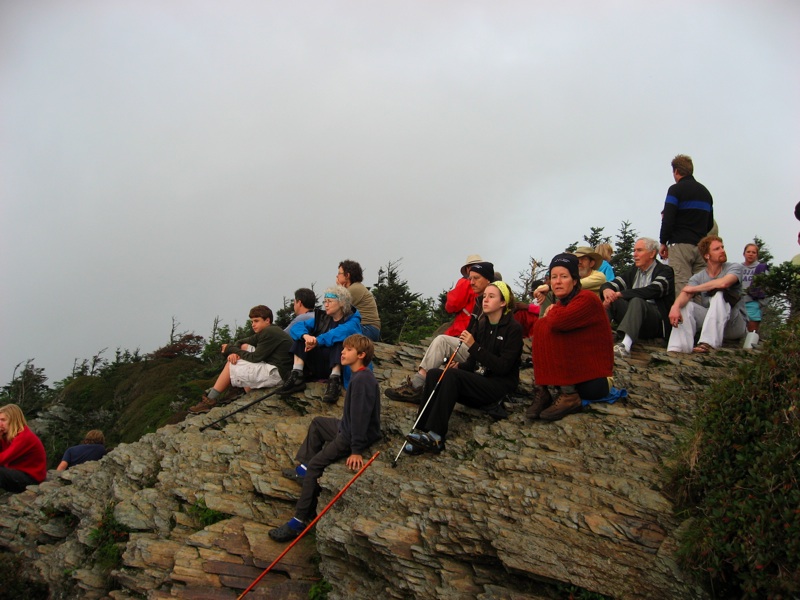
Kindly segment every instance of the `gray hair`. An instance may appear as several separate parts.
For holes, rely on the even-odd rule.
[[[643,241],[645,245],[645,249],[649,252],[658,252],[660,245],[657,241],[651,238],[646,237],[642,237],[636,241]]]
[[[325,290],[325,295],[332,294],[336,296],[343,310],[345,315],[349,314],[352,306],[352,298],[348,289],[340,285],[335,285],[337,286],[330,287]]]

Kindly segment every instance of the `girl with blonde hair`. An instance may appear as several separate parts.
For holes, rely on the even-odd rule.
[[[46,455],[42,442],[29,428],[22,411],[15,403],[0,407],[0,489],[15,493],[23,492],[28,485],[35,485],[45,480],[47,472],[46,463]]]

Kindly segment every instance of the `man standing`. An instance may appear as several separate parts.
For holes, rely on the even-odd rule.
[[[675,276],[675,289],[678,294],[692,275],[701,271],[705,266],[702,256],[698,253],[697,244],[714,227],[713,200],[707,188],[693,178],[693,161],[688,155],[677,155],[672,162],[674,184],[669,188],[664,207],[660,235],[660,254],[663,259],[669,259],[669,265],[673,268]]]
[[[458,336],[438,335],[433,341],[426,351],[421,361],[418,373],[412,377],[408,377],[406,382],[399,387],[385,390],[385,395],[392,400],[419,404],[422,399],[427,373],[429,369],[441,367],[444,360],[449,358],[459,345],[460,340]],[[482,306],[483,294],[486,287],[496,279],[493,264],[488,262],[478,262],[465,266],[468,274],[469,283],[476,298],[466,330],[471,332],[482,312]],[[469,350],[466,345],[462,345],[455,357],[455,362],[465,362],[469,357]]]
[[[639,338],[668,337],[670,329],[669,312],[675,298],[673,269],[655,260],[660,244],[651,238],[641,238],[636,241],[633,252],[634,266],[611,281],[601,286],[601,295],[610,319],[618,323],[617,334],[623,338],[614,346],[614,354],[621,358],[627,358],[634,342]]]
[[[722,239],[717,236],[705,236],[697,246],[706,263],[706,268],[692,277],[677,297],[669,313],[669,320],[673,328],[668,342],[668,351],[704,353],[721,346],[724,339],[736,340],[745,337],[747,317],[742,289],[742,264],[728,262]],[[699,343],[694,347],[694,339],[697,329],[701,330]]]

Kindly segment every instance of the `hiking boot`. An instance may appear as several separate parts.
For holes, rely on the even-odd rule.
[[[281,388],[279,394],[289,394],[305,390],[306,385],[304,379],[303,371],[293,369]]]
[[[553,402],[552,397],[547,386],[535,386],[532,402],[526,411],[525,416],[529,419],[538,419],[543,411],[552,405]]]
[[[288,467],[283,469],[282,469],[281,473],[283,477],[297,482],[302,484],[304,477],[297,472],[297,467]]]
[[[325,393],[322,398],[323,402],[333,404],[338,401],[341,391],[341,378],[338,376],[330,376]]]
[[[193,414],[200,414],[209,412],[213,408],[217,406],[217,402],[208,398],[207,396],[203,395],[201,401],[197,404],[189,408],[187,411]]]
[[[286,542],[294,540],[302,532],[304,528],[303,524],[294,518],[293,519],[277,528],[270,530],[268,534],[271,539],[277,542]]]
[[[418,449],[436,454],[441,453],[445,447],[445,441],[439,436],[433,432],[415,432],[407,435],[406,440],[413,446]]]
[[[555,421],[560,419],[567,415],[581,411],[582,407],[582,402],[580,397],[577,393],[565,394],[562,393],[558,396],[550,407],[540,413],[539,418],[548,421]]]
[[[494,404],[487,406],[483,409],[495,422],[509,418],[508,417],[508,413],[503,404],[503,399]]]
[[[614,346],[613,350],[614,356],[619,358],[626,359],[630,357],[630,352],[623,343],[619,343]]]
[[[415,388],[412,384],[412,378],[407,376],[406,381],[397,388],[384,390],[386,397],[395,401],[406,402],[416,404],[420,404],[424,392],[423,387]]]

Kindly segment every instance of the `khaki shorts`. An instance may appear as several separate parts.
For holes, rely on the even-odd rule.
[[[259,388],[273,387],[279,385],[282,381],[277,367],[266,363],[253,363],[240,359],[235,364],[231,363],[230,368],[231,384],[236,387]]]

